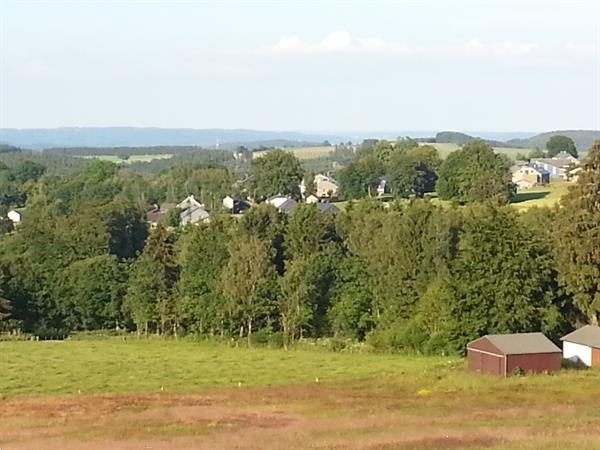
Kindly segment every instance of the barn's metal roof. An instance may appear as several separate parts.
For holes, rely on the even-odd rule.
[[[542,333],[535,333],[500,334],[494,335],[487,335],[479,339],[486,339],[501,352],[506,355],[523,354],[548,353],[556,353],[562,351]]]
[[[595,348],[600,348],[600,327],[591,325],[586,325],[562,337],[560,341],[564,341],[583,345]]]

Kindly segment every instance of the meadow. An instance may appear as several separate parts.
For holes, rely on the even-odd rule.
[[[329,156],[335,149],[335,147],[329,146],[319,146],[317,147],[307,147],[287,148],[283,149],[288,152],[293,153],[298,159],[302,160],[318,158]],[[253,157],[259,157],[263,155],[269,151],[258,151],[253,153]]]
[[[365,353],[334,353],[322,348],[291,349],[239,348],[187,341],[112,340],[48,342],[0,342],[0,423],[0,449],[58,448],[63,449],[147,448],[158,449],[407,449],[533,449],[598,448],[600,444],[600,418],[596,400],[600,390],[600,370],[563,370],[560,374],[499,378],[468,373],[463,359],[454,358]]]
[[[525,155],[529,154],[533,149],[521,148],[494,147],[494,151],[497,153],[503,154],[509,157],[510,159],[515,160],[518,154]],[[429,143],[420,145],[429,145],[435,147],[438,151],[442,159],[444,159],[451,153],[461,148],[459,145],[450,143]]]
[[[563,195],[567,193],[569,188],[572,184],[566,182],[554,181],[545,186],[540,186],[529,189],[520,189],[512,200],[511,205],[520,210],[525,210],[534,207],[551,207],[557,204]]]

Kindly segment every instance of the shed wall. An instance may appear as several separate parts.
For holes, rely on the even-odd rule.
[[[556,353],[527,354],[517,355],[507,355],[506,370],[506,374],[509,375],[517,369],[520,369],[527,373],[534,373],[553,372],[561,369],[562,353]]]
[[[599,366],[600,364],[600,349],[596,348],[592,348],[592,366]]]
[[[505,357],[501,355],[497,355],[490,353],[480,351],[470,348],[468,350],[468,365],[469,369],[475,372],[497,375],[503,375],[504,373]]]
[[[580,344],[564,341],[563,344],[563,358],[567,359],[573,362],[579,362],[583,363],[587,366],[592,366],[592,350],[590,347]]]

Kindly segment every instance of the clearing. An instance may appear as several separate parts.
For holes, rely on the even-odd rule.
[[[542,207],[546,206],[551,207],[558,203],[561,197],[566,194],[571,183],[560,181],[552,181],[550,184],[529,189],[520,189],[512,200],[511,205],[520,210],[525,210],[534,207]]]
[[[242,349],[183,341],[141,340],[98,340],[55,342],[0,342],[0,422],[0,447],[4,450],[29,449],[229,449],[358,449],[381,450],[404,449],[531,449],[600,448],[600,420],[596,399],[600,391],[600,370],[563,370],[560,374],[502,378],[467,373],[462,359],[452,358],[329,352],[322,348],[298,350]]]

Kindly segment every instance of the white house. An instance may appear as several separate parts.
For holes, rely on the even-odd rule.
[[[592,325],[587,325],[561,338],[563,345],[563,358],[578,363],[582,363],[589,367],[590,366],[600,365],[600,327]]]
[[[230,196],[227,196],[223,198],[222,203],[225,208],[232,210],[234,206],[234,198]]]
[[[12,224],[17,224],[21,223],[22,219],[22,213],[19,212],[15,210],[10,210],[7,214],[8,219],[12,221],[14,223]]]
[[[190,195],[176,206],[181,210],[180,216],[181,224],[184,225],[191,224],[195,224],[201,222],[208,222],[210,219],[209,213],[204,209],[204,205],[197,201],[193,195]]]

